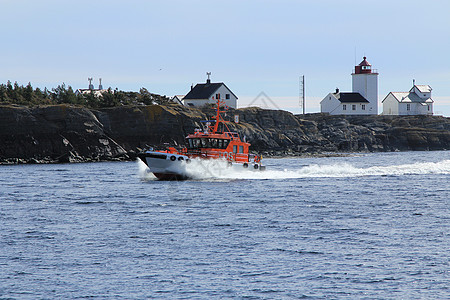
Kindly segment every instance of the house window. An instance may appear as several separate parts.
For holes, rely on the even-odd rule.
[[[239,146],[239,153],[244,153],[244,147],[243,146]]]
[[[362,104],[362,110],[366,110],[364,109],[366,108],[364,104]]]
[[[429,112],[430,110],[430,105],[427,105],[427,108]]]
[[[226,94],[226,99],[230,99],[230,94]]]
[[[408,103],[406,108],[408,112],[409,110],[410,112],[411,108],[410,103],[409,105]]]
[[[344,109],[342,110],[346,110],[346,105],[344,104],[342,108]]]
[[[352,105],[352,110],[356,110],[356,105]]]
[[[216,99],[220,99],[220,93],[219,93],[217,94],[216,95]]]

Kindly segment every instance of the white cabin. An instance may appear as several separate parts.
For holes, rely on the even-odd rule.
[[[386,96],[382,102],[383,106],[383,115],[433,115],[433,105],[434,101],[432,100],[431,95],[432,88],[428,85],[414,85],[409,92],[391,92]]]

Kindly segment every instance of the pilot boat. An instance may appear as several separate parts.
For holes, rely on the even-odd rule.
[[[250,143],[242,140],[237,132],[231,132],[226,123],[229,121],[224,121],[220,113],[226,112],[221,110],[225,103],[219,99],[217,99],[216,115],[213,121],[207,121],[206,126],[204,130],[196,129],[194,133],[190,134],[186,137],[186,147],[179,149],[172,147],[168,147],[163,150],[154,150],[152,149],[139,153],[138,156],[148,167],[151,172],[160,180],[180,180],[191,179],[193,176],[190,170],[191,162],[196,161],[217,160],[225,163],[225,169],[240,170],[264,171],[266,167],[261,164],[261,156],[249,153]]]

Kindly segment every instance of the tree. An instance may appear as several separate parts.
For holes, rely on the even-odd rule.
[[[14,91],[12,86],[11,81],[8,80],[6,87],[6,90],[8,98],[12,99],[14,96]]]
[[[75,104],[93,108],[106,107],[114,107],[124,105],[129,105],[144,104],[148,105],[155,104],[166,104],[170,100],[166,97],[151,93],[145,88],[141,88],[139,92],[131,92],[120,91],[116,88],[115,90],[109,89],[101,95],[92,91],[86,94],[76,95],[72,87],[67,86],[63,83],[49,91],[46,87],[42,90],[37,87],[34,91],[30,81],[25,87],[20,85],[16,82],[12,84],[9,80],[6,85],[0,83],[0,103],[11,103],[25,105],[48,104]]]
[[[149,105],[153,104],[153,99],[152,95],[145,87],[141,88],[138,97],[138,101],[139,101],[145,104],[145,105]]]
[[[107,91],[102,93],[102,94],[98,99],[100,107],[114,107],[119,105],[120,104],[116,96],[111,89],[110,87]]]
[[[2,84],[0,86],[0,102],[3,103],[9,103],[9,99],[7,93],[7,89],[6,85]]]
[[[30,82],[29,82],[27,86],[23,89],[23,96],[26,102],[29,104],[33,103],[33,89]]]
[[[14,87],[12,93],[13,94],[12,99],[15,102],[13,103],[22,104],[26,104],[26,101],[23,96],[23,87],[19,86],[17,82],[17,80],[14,84]]]
[[[88,107],[95,108],[99,108],[99,103],[98,99],[92,91],[88,92],[90,93],[84,94],[83,93],[83,98]]]

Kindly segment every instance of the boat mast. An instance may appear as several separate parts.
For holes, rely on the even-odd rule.
[[[219,100],[221,99],[217,99],[217,104],[215,120],[216,120],[215,124],[213,128],[213,132],[211,133],[215,134],[218,130],[219,126],[219,123],[223,123],[228,131],[230,131],[227,125],[226,126],[226,121],[224,121],[220,114],[227,111],[221,111],[220,109],[220,105],[224,105],[225,103],[226,102]]]

